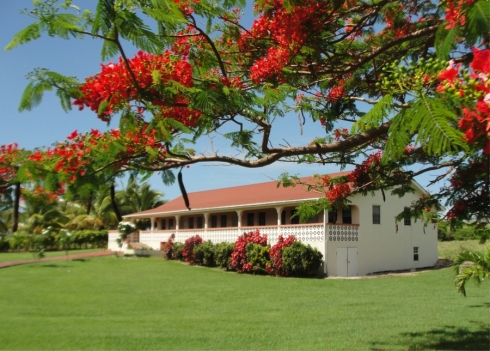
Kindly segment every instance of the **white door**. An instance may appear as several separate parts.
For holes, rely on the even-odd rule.
[[[350,277],[358,275],[357,265],[357,248],[337,248],[336,252],[337,254],[337,276],[344,277]]]

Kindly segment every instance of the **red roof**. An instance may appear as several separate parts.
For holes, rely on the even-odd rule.
[[[214,209],[230,207],[239,207],[256,204],[279,203],[289,201],[295,201],[311,199],[315,199],[319,197],[318,192],[308,192],[302,186],[290,187],[277,187],[277,181],[270,181],[268,182],[225,188],[210,190],[188,193],[190,209],[195,210]],[[182,195],[156,208],[128,215],[129,217],[136,216],[174,212],[189,211],[186,207]],[[350,171],[328,174],[332,178],[349,174]],[[308,177],[302,179],[307,181]]]

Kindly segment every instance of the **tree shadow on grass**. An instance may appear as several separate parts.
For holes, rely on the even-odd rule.
[[[467,307],[474,308],[479,308],[484,307],[488,308],[490,307],[490,303],[486,302],[483,303],[478,305],[471,305]]]
[[[75,259],[70,260],[72,261],[79,262],[87,262],[87,259],[79,258]]]
[[[50,268],[63,268],[72,267],[67,265],[53,264],[42,264],[41,267]]]
[[[401,348],[411,350],[490,350],[490,327],[488,323],[484,323],[480,321],[473,321],[475,327],[473,328],[450,326],[429,330],[425,332],[418,332],[402,333],[397,343]],[[384,345],[385,342],[373,342],[371,350],[385,350],[393,345]]]

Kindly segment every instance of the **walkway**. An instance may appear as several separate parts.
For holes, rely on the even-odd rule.
[[[67,255],[69,256],[63,255],[54,257],[50,257],[39,259],[24,260],[5,262],[0,262],[0,268],[4,268],[12,266],[27,264],[42,262],[60,260],[85,258],[90,257],[95,257],[115,255],[115,252],[111,251],[102,251],[96,252],[79,254]]]

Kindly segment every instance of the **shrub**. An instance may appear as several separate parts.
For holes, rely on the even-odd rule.
[[[184,259],[182,250],[184,246],[184,244],[183,243],[175,242],[173,244],[173,252],[174,254],[173,258],[177,260],[184,261]]]
[[[240,273],[251,272],[252,266],[247,260],[247,255],[246,248],[248,243],[254,243],[263,246],[267,246],[267,235],[261,236],[259,231],[257,230],[253,232],[245,233],[237,239],[234,246],[234,250],[232,254],[231,259],[230,265],[232,269]]]
[[[108,239],[108,230],[76,230],[71,233],[71,242],[75,247],[80,248],[106,248]]]
[[[174,237],[175,239],[175,234],[171,234],[167,240],[167,242],[161,242],[160,245],[160,250],[164,251],[163,252],[164,258],[169,259],[173,259],[175,255],[174,251],[173,242]]]
[[[267,245],[257,244],[253,242],[249,242],[246,246],[246,259],[247,261],[245,270],[248,272],[251,272],[255,274],[263,274],[267,273],[266,268],[270,266],[270,247]]]
[[[282,265],[283,267],[282,259],[283,249],[290,246],[297,239],[293,236],[289,236],[285,240],[281,234],[278,238],[278,242],[271,248],[270,253],[270,260],[271,260],[270,264],[267,268],[267,272],[270,274],[284,276],[289,276],[288,272],[284,271]]]
[[[32,235],[24,231],[17,231],[19,232],[15,232],[11,237],[10,235],[9,241],[10,247],[14,250],[28,250],[31,248],[32,240]]]
[[[196,236],[191,237],[186,240],[182,249],[182,255],[184,259],[184,261],[189,263],[191,264],[195,264],[194,249],[195,245],[201,245],[202,243],[202,238],[198,235],[194,235]]]
[[[10,243],[8,239],[2,236],[0,236],[0,251],[8,251],[10,248]]]
[[[216,266],[215,259],[215,246],[210,240],[199,245],[194,246],[194,255],[195,263],[199,265],[205,266],[212,267]]]
[[[323,255],[316,249],[295,240],[290,246],[286,247],[282,250],[282,270],[290,276],[303,277],[310,276],[316,273],[320,267],[322,261]]]
[[[231,261],[231,256],[234,250],[235,243],[231,243],[223,242],[217,245],[216,244],[215,253],[215,259],[216,265],[222,268],[231,269],[230,263]]]

